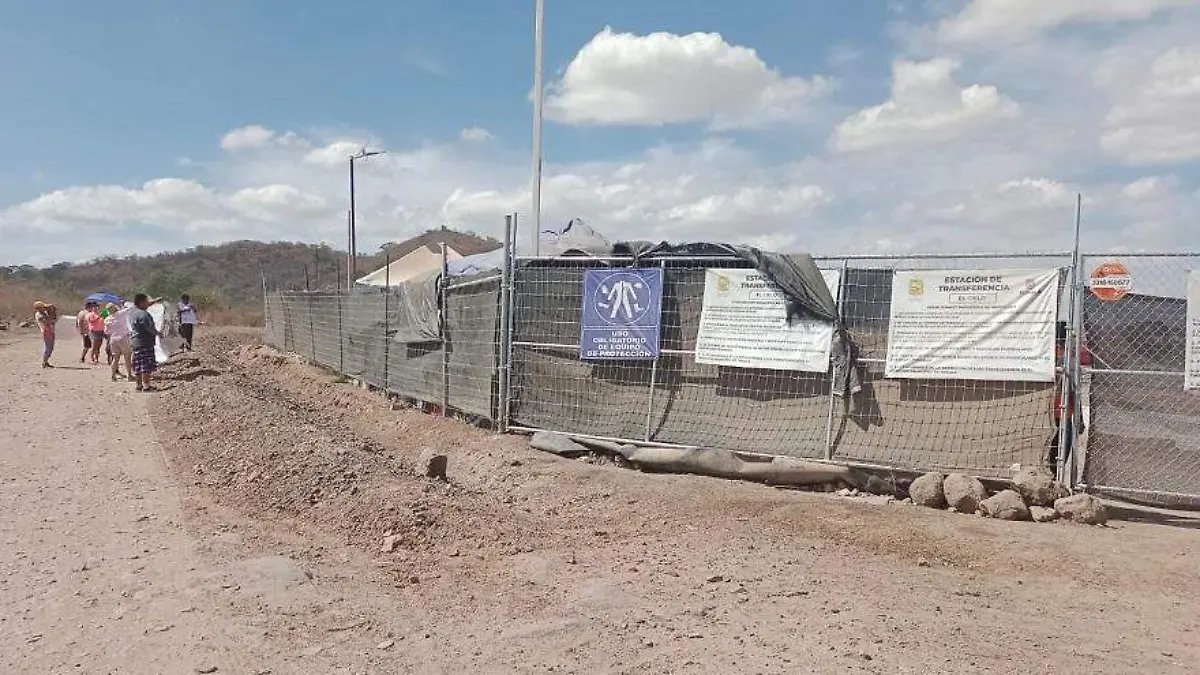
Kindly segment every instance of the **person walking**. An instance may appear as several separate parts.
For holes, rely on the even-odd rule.
[[[85,316],[91,349],[91,361],[93,365],[98,365],[100,351],[105,342],[105,326],[104,319],[100,312],[100,308],[98,303],[92,303]]]
[[[90,332],[88,326],[87,313],[94,308],[95,303],[88,301],[85,306],[76,316],[76,329],[78,333],[82,338],[83,348],[80,359],[80,363],[85,363],[89,352],[91,348]]]
[[[179,322],[179,331],[183,341],[183,348],[187,351],[192,351],[193,347],[193,340],[195,328],[199,323],[198,314],[195,307],[191,302],[190,294],[183,294],[177,307],[177,311]]]
[[[155,350],[156,340],[163,335],[156,327],[153,317],[146,310],[152,304],[147,295],[140,293],[134,297],[134,307],[129,314],[129,323],[131,331],[132,363],[133,374],[136,382],[136,390],[140,392],[149,392],[155,390],[151,383],[151,376],[157,367]]]
[[[107,333],[108,338],[107,343],[112,354],[111,363],[111,378],[114,382],[120,377],[130,380],[134,379],[132,360],[131,329],[129,322],[130,314],[134,306],[132,302],[126,302],[123,308],[113,313],[106,319]],[[121,375],[120,368],[122,361],[125,365],[125,374]]]
[[[55,367],[49,363],[54,350],[56,338],[57,308],[52,304],[41,301],[34,302],[35,321],[41,332],[44,344],[42,363],[42,369]]]

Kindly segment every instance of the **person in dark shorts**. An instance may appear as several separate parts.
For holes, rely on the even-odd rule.
[[[177,311],[179,322],[179,333],[183,340],[183,346],[186,351],[192,351],[193,347],[193,340],[195,328],[199,323],[198,314],[196,308],[192,303],[189,294],[183,294],[177,307]]]
[[[163,334],[156,328],[154,320],[147,310],[152,303],[147,295],[139,293],[134,297],[134,307],[131,311],[129,318],[131,337],[133,375],[136,382],[136,391],[154,391],[150,378],[157,367],[155,349],[156,341]]]
[[[82,338],[83,349],[79,363],[85,363],[88,354],[91,350],[92,346],[87,320],[87,313],[94,308],[94,303],[86,302],[84,309],[80,310],[76,316],[76,330]]]

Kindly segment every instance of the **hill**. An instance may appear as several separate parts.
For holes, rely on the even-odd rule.
[[[313,289],[334,289],[345,286],[346,254],[327,246],[288,242],[266,243],[246,240],[148,256],[106,257],[79,264],[61,263],[41,269],[30,266],[0,267],[0,316],[29,314],[33,297],[55,301],[63,308],[72,308],[88,293],[104,290],[130,296],[139,291],[172,299],[189,292],[210,319],[236,323],[260,322],[264,277],[272,288]],[[357,268],[360,276],[381,267],[389,255],[393,260],[424,245],[436,250],[442,241],[464,256],[482,253],[501,247],[500,241],[446,228],[428,231],[404,242],[388,242],[375,255],[359,256]]]

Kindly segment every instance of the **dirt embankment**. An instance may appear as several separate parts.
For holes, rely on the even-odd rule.
[[[313,543],[304,554],[319,562],[346,545],[373,558],[397,609],[387,621],[418,625],[439,647],[407,650],[388,663],[418,668],[424,655],[444,669],[493,672],[560,670],[566,672],[1187,672],[1200,661],[1196,543],[1196,531],[1125,522],[1106,528],[998,522],[899,505],[875,506],[847,499],[695,477],[653,475],[537,454],[519,437],[502,437],[410,410],[394,410],[381,396],[338,382],[336,377],[260,345],[251,331],[203,335],[204,353],[182,359],[163,373],[171,389],[153,411],[171,466],[193,487],[216,503],[279,529],[305,533]],[[444,484],[413,475],[415,457],[428,446],[450,456],[450,481]],[[379,550],[391,534],[395,549]]]

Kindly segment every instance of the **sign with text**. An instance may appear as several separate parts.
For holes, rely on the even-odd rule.
[[[784,293],[756,269],[707,269],[702,309],[695,351],[696,363],[738,367],[823,373],[828,370],[834,328],[833,324],[811,319],[795,319],[789,324]],[[822,275],[833,296],[837,298],[840,272],[823,270]]]
[[[885,377],[906,379],[949,379],[1052,382],[1055,377],[1055,326],[1058,301],[1058,270],[970,270],[962,271],[897,271],[893,275]]]
[[[1187,283],[1186,326],[1185,371],[1184,386],[1185,390],[1200,390],[1200,271],[1191,271],[1188,276]]]
[[[582,325],[580,360],[649,360],[659,357],[660,342],[663,273],[661,269],[621,269],[617,270],[586,270],[584,275]]]

